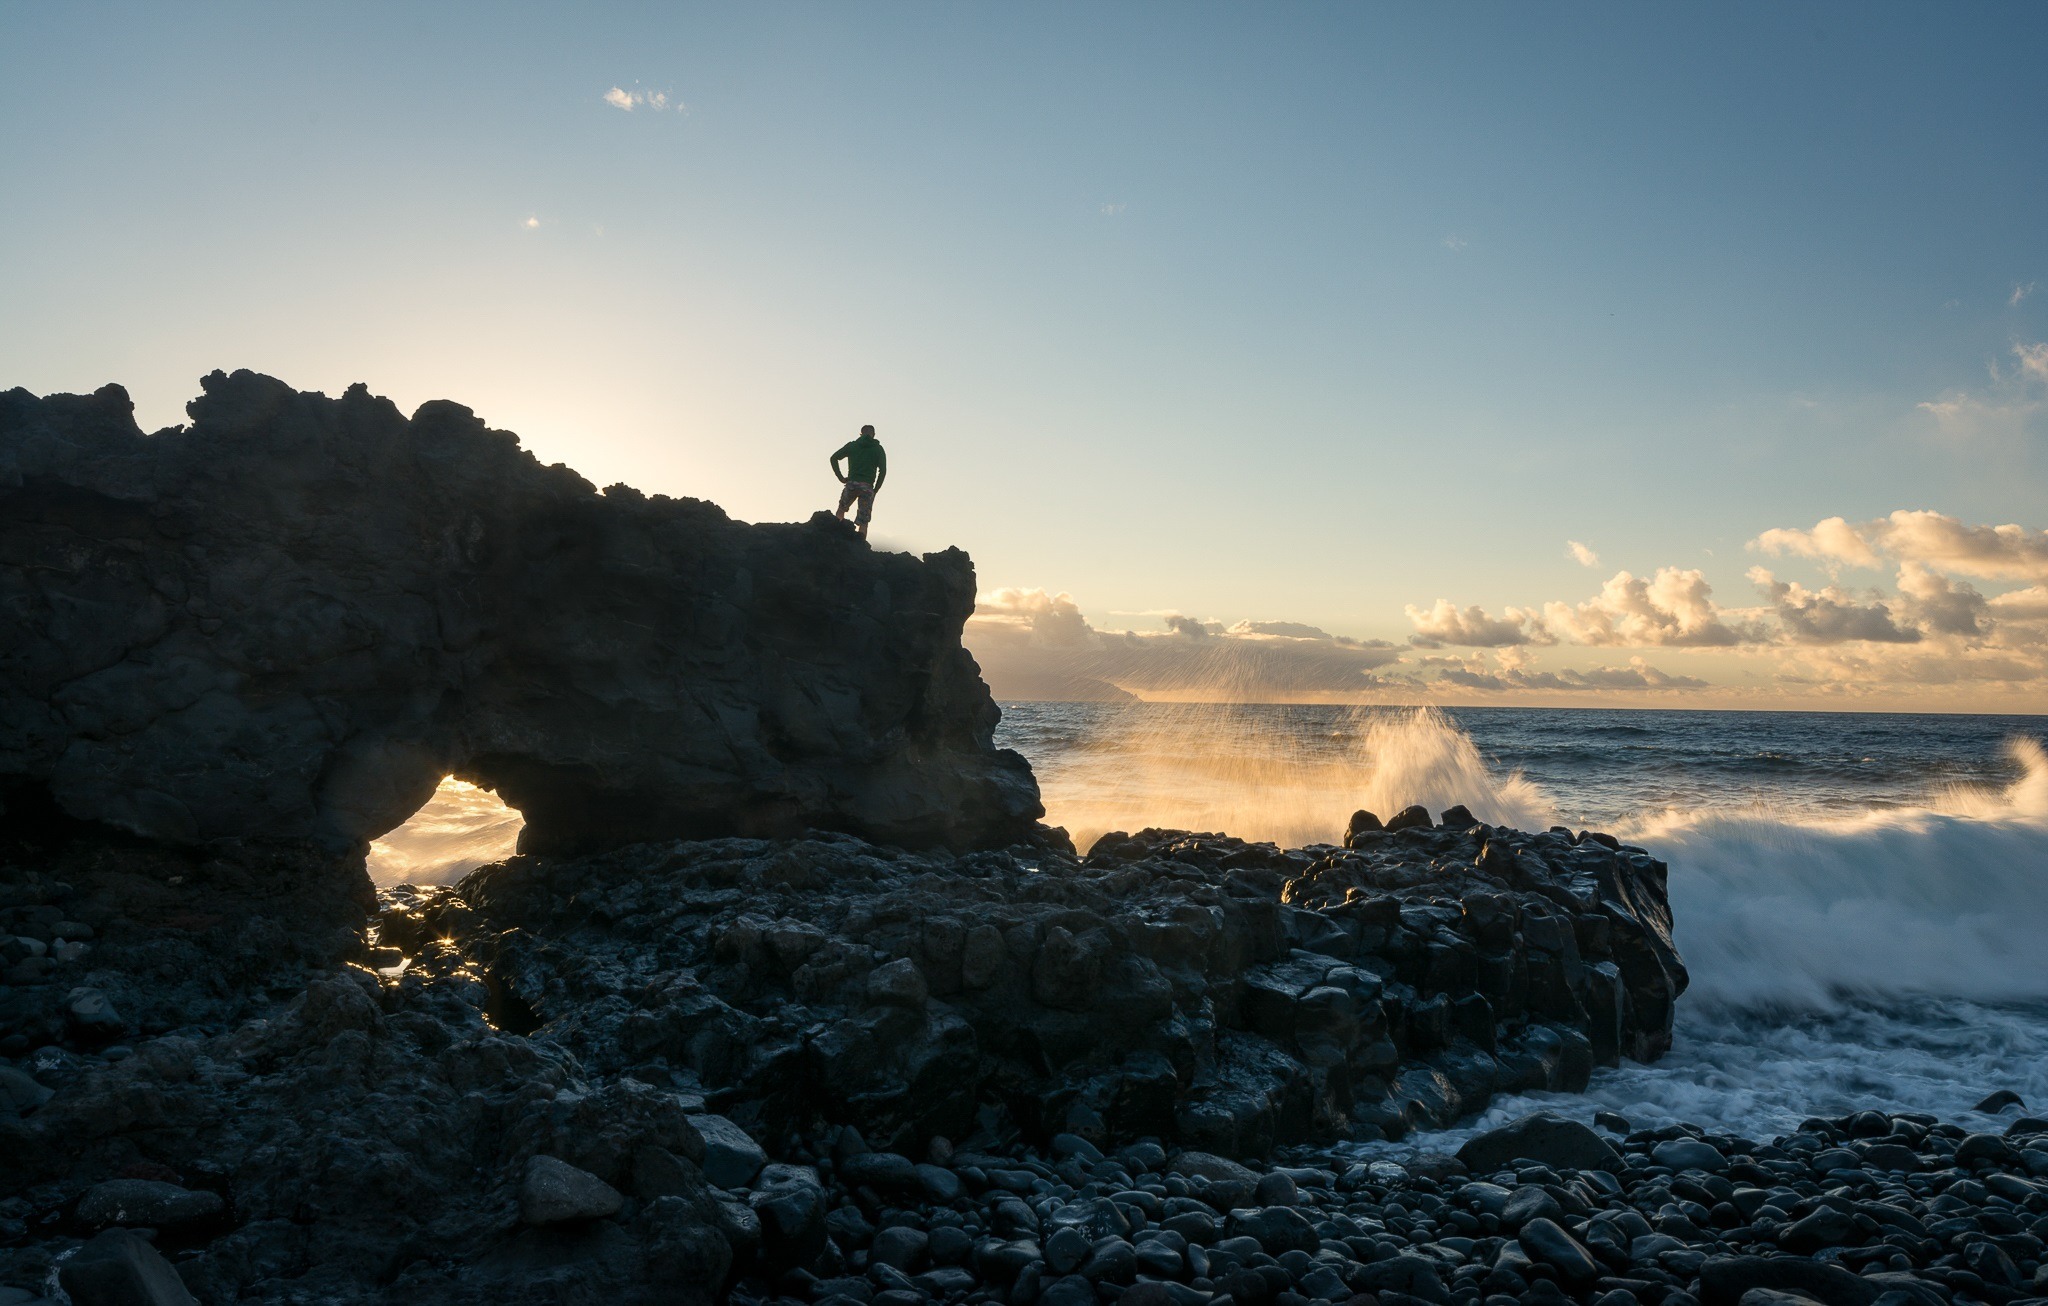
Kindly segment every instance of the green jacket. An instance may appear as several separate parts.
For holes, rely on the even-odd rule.
[[[832,455],[831,462],[835,475],[844,479],[874,485],[878,490],[886,476],[886,454],[880,441],[870,436],[862,436],[844,445]],[[843,459],[848,462],[848,470],[842,475],[837,464]]]

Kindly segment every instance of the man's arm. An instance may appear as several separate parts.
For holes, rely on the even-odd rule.
[[[877,467],[875,479],[875,488],[878,492],[886,478],[887,466],[886,451],[877,447]]]
[[[831,456],[829,463],[836,478],[843,483],[848,479],[847,474],[841,471],[839,465],[842,460],[850,460],[851,443],[842,447]]]

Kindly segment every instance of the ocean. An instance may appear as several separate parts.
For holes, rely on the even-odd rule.
[[[1040,778],[1051,823],[1065,826],[1083,848],[1103,831],[1151,826],[1216,831],[1293,846],[1338,840],[1352,810],[1466,804],[1483,820],[1539,829],[1557,824],[1607,830],[1667,860],[1678,944],[1692,974],[1670,1053],[1656,1063],[1599,1071],[1586,1094],[1506,1097],[1458,1129],[1366,1148],[1390,1154],[1451,1149],[1471,1133],[1541,1107],[1588,1121],[1596,1109],[1619,1112],[1639,1128],[1680,1121],[1760,1138],[1790,1131],[1806,1118],[1869,1108],[1926,1112],[1973,1127],[1993,1125],[1971,1108],[1994,1089],[2013,1089],[2038,1113],[2048,1107],[2048,720],[2039,717],[1619,710],[1447,709],[1006,702],[997,741],[1029,757]]]

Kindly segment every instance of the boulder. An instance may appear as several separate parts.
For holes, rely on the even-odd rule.
[[[214,1192],[188,1190],[173,1183],[139,1179],[116,1179],[95,1185],[86,1192],[76,1207],[77,1219],[90,1226],[171,1227],[194,1223],[216,1216],[224,1209],[223,1199]]]
[[[58,1284],[76,1306],[197,1306],[197,1302],[169,1264],[148,1240],[131,1230],[115,1228],[96,1235],[58,1268]]]
[[[725,1117],[713,1115],[689,1116],[689,1122],[704,1139],[704,1154],[701,1167],[705,1179],[715,1186],[728,1189],[744,1187],[759,1173],[767,1161],[766,1153],[747,1133]]]
[[[537,1155],[528,1162],[519,1191],[520,1218],[530,1225],[552,1225],[603,1218],[618,1213],[623,1205],[622,1195],[602,1179],[553,1156]]]
[[[1540,1111],[1475,1136],[1458,1149],[1457,1159],[1475,1174],[1488,1174],[1511,1166],[1514,1161],[1530,1161],[1560,1169],[1620,1171],[1621,1158],[1610,1143],[1587,1126]]]

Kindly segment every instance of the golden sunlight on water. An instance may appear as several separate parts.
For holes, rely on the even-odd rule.
[[[512,855],[523,823],[519,812],[506,806],[492,792],[452,777],[445,777],[430,800],[404,824],[371,844],[367,866],[373,883],[380,888],[403,883],[421,885],[453,882],[477,867]]]
[[[1384,818],[1410,804],[1421,803],[1435,813],[1462,802],[1482,821],[1540,829],[1551,823],[1551,805],[1540,789],[1517,773],[1495,776],[1469,737],[1434,709],[1361,708],[1335,723],[1278,708],[1163,704],[1111,717],[1100,732],[1055,756],[1033,758],[1051,824],[1064,826],[1083,851],[1105,832],[1153,827],[1219,832],[1291,846],[1340,842],[1351,812],[1364,807]]]

